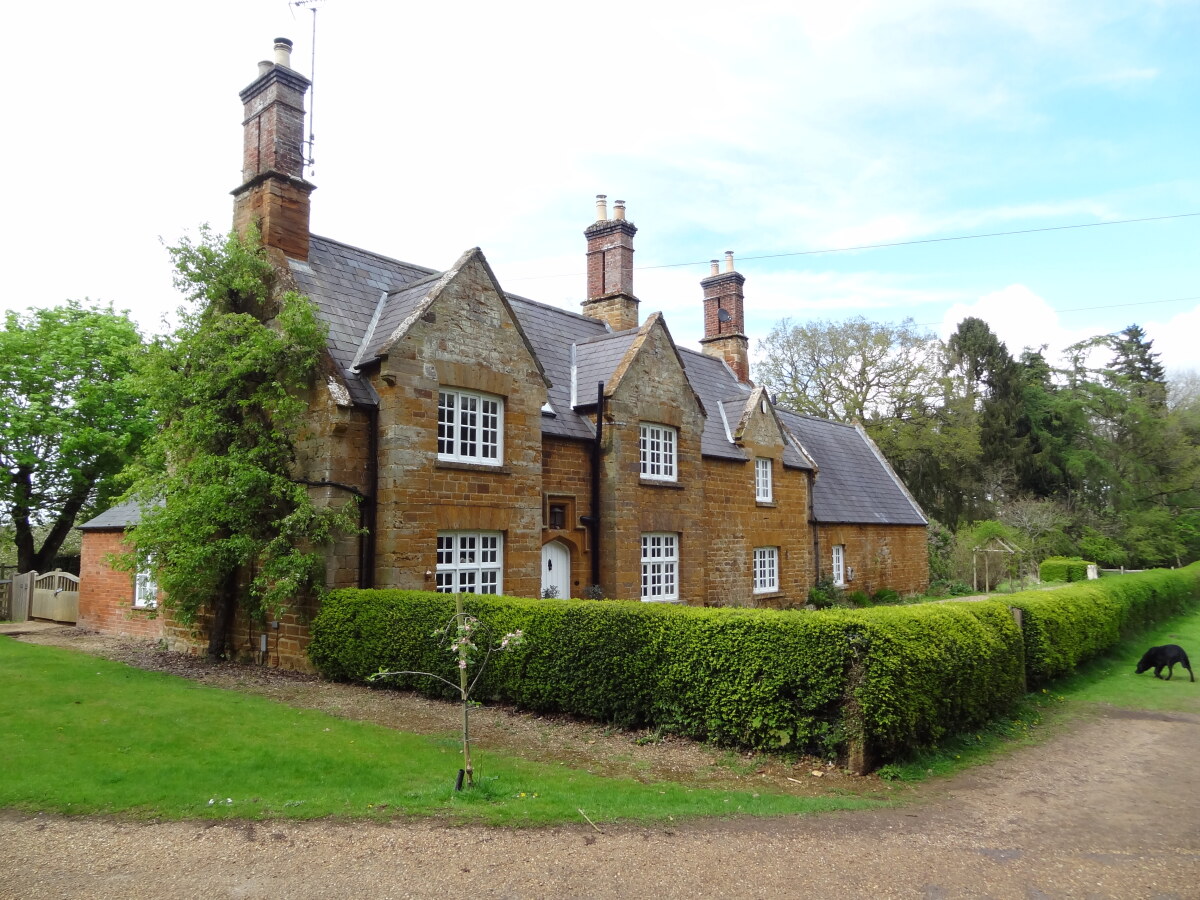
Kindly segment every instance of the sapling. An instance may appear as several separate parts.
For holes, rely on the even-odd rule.
[[[462,706],[462,723],[463,767],[456,782],[456,791],[461,789],[464,773],[468,787],[474,787],[473,768],[470,752],[469,712],[471,704],[470,696],[482,673],[492,652],[503,652],[519,646],[524,640],[523,630],[508,633],[497,643],[493,643],[491,631],[484,622],[464,611],[461,594],[455,594],[455,613],[444,628],[432,632],[431,636],[443,642],[455,659],[458,672],[458,684],[435,673],[416,671],[397,671],[381,669],[366,680],[371,681],[403,675],[417,675],[435,678],[458,691]],[[484,653],[472,678],[468,672],[480,652]],[[477,640],[483,644],[482,652]]]

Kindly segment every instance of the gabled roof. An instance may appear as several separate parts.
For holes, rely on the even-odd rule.
[[[380,296],[399,293],[407,285],[437,273],[431,269],[407,263],[314,235],[311,239],[308,262],[288,259],[289,268],[299,290],[312,300],[329,329],[328,347],[335,362],[344,375],[351,397],[356,403],[373,404],[374,398],[367,384],[350,371],[380,307]]]
[[[410,264],[313,235],[308,262],[288,261],[298,288],[312,299],[329,328],[329,348],[355,403],[372,406],[377,400],[366,378],[358,375],[354,368],[378,356],[405,325],[457,270],[440,271]],[[926,524],[925,517],[877,448],[860,429],[775,407],[775,413],[792,439],[783,447],[782,462],[792,469],[816,470],[813,498],[816,518],[821,523]],[[575,439],[592,439],[596,430],[582,411],[594,406],[597,382],[611,386],[650,318],[641,328],[613,334],[603,322],[515,295],[501,292],[548,382],[549,403],[540,420],[543,434]],[[724,361],[690,349],[675,347],[684,372],[706,414],[700,449],[704,456],[736,460],[748,460],[747,452],[732,441],[732,433],[744,417],[754,388],[740,382]],[[80,527],[124,527],[125,523],[102,524],[125,507],[118,507]]]
[[[819,469],[813,488],[814,517],[821,523],[926,525],[927,521],[922,512],[869,437],[858,427],[799,414],[777,407],[777,412],[781,420],[818,463]]]
[[[550,384],[548,391],[551,414],[543,414],[541,425],[544,434],[570,438],[591,439],[595,430],[589,420],[572,407],[571,387],[572,379],[571,345],[610,333],[603,322],[508,293],[510,305],[542,365]],[[589,389],[581,389],[581,393],[594,399],[595,387],[594,382]]]
[[[574,389],[574,405],[578,407],[589,407],[595,404],[597,395],[596,389],[599,382],[606,383],[606,394],[610,393],[615,374],[639,334],[639,329],[630,329],[624,331],[603,335],[577,343],[574,347],[574,365],[572,374]]]

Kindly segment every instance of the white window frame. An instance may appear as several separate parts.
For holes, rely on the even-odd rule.
[[[137,609],[155,609],[157,605],[157,598],[158,590],[153,570],[153,561],[148,559],[143,561],[134,576],[134,584],[133,607]]]
[[[832,560],[831,573],[834,586],[844,586],[846,583],[845,548],[844,544],[832,545]]]
[[[503,594],[503,534],[499,532],[442,531],[437,533],[436,570],[435,591],[446,593]]]
[[[444,461],[500,466],[503,459],[503,435],[504,401],[502,397],[440,386],[438,398],[438,459]]]
[[[674,533],[642,533],[641,538],[641,601],[646,602],[672,602],[679,600],[679,536]]]
[[[753,593],[759,594],[777,592],[779,588],[779,547],[758,547],[753,550]]]
[[[674,482],[678,477],[678,432],[673,426],[650,423],[640,423],[640,474],[643,479]]]
[[[760,457],[755,459],[755,494],[757,502],[773,502],[773,459]]]

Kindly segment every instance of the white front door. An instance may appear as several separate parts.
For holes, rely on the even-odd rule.
[[[562,541],[551,541],[542,547],[542,570],[541,579],[542,597],[570,598],[570,555],[568,547]]]

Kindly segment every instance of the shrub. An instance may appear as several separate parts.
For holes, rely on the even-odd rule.
[[[1132,574],[1045,591],[1026,591],[997,600],[814,611],[784,611],[467,596],[464,607],[499,634],[523,630],[527,642],[513,652],[492,657],[473,693],[478,699],[507,702],[536,711],[569,713],[627,726],[646,726],[728,746],[841,755],[858,744],[880,761],[938,741],[949,733],[975,728],[1003,713],[1020,696],[1024,681],[1032,687],[1062,675],[1126,637],[1200,603],[1200,562],[1185,569]],[[452,674],[443,644],[430,637],[454,614],[453,596],[409,590],[335,590],[313,622],[309,658],[328,679],[362,681],[381,668]],[[430,678],[400,677],[397,686],[449,698],[454,692]],[[1008,606],[1021,609],[1023,626],[1018,630]]]
[[[1042,581],[1057,582],[1073,582],[1087,580],[1087,566],[1095,564],[1077,557],[1049,557],[1039,565],[1039,577]]]
[[[879,605],[889,605],[898,603],[900,600],[900,594],[895,590],[888,588],[881,588],[875,592],[872,598],[873,603]]]
[[[932,740],[950,730],[969,727],[1004,709],[1019,694],[1022,669],[1017,628],[1003,605],[990,603],[813,612],[677,607],[664,605],[468,596],[464,606],[499,633],[522,629],[527,641],[518,650],[492,659],[473,692],[477,699],[508,702],[536,711],[564,712],[629,726],[648,726],[723,745],[758,749],[785,748],[827,755],[842,754],[853,738],[887,750]],[[443,647],[429,636],[453,614],[453,597],[420,592],[344,590],[332,594],[313,623],[309,657],[326,678],[361,681],[381,668],[442,672],[448,665]],[[399,677],[397,686],[449,698],[449,689],[430,679]]]

